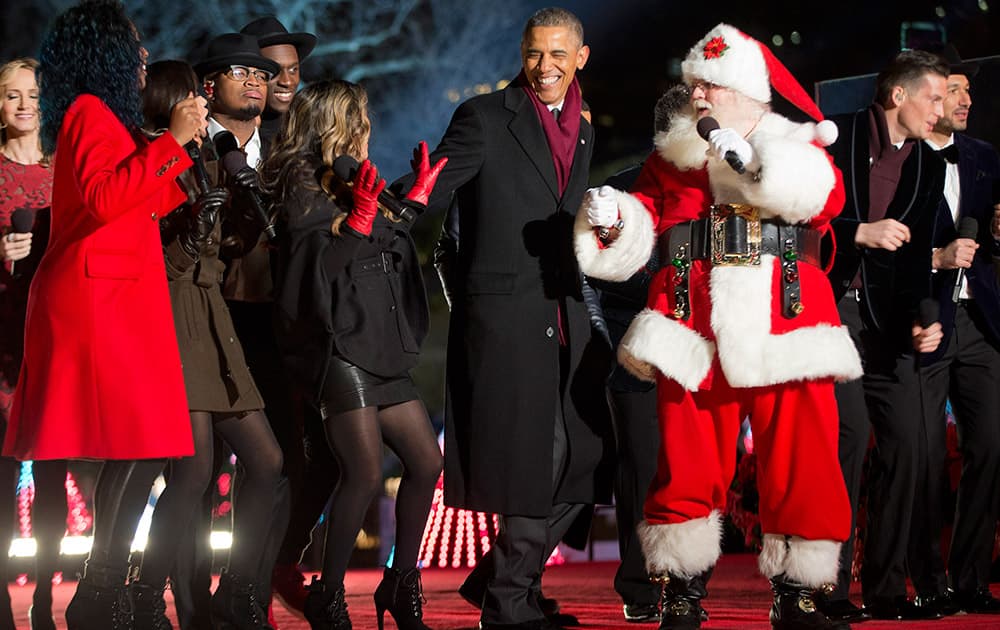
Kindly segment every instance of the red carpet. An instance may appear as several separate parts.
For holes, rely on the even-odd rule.
[[[657,624],[630,624],[624,622],[620,602],[611,585],[616,566],[612,563],[572,563],[547,569],[543,583],[546,596],[557,598],[562,604],[563,612],[577,615],[584,629],[626,629],[655,628]],[[749,554],[723,557],[709,585],[710,594],[704,603],[712,618],[703,627],[710,630],[769,630],[767,615],[771,595],[766,582],[757,572],[755,558]],[[456,589],[466,574],[466,570],[428,569],[422,574],[426,599],[425,622],[435,630],[471,630],[477,627],[478,613],[457,595]],[[348,573],[346,586],[350,613],[356,630],[371,630],[377,627],[371,596],[381,576],[381,570],[353,570]],[[959,615],[936,621],[916,623],[872,621],[854,626],[863,630],[933,629],[937,630],[1000,629],[1000,616]],[[12,584],[9,589],[12,597],[18,628],[28,629],[27,611],[31,598],[32,584],[22,587]],[[64,628],[63,612],[75,588],[75,582],[66,582],[54,588],[58,627]],[[307,630],[309,625],[276,604],[276,614],[281,630]],[[386,628],[396,628],[387,615]],[[1000,594],[1000,588],[994,588],[994,594]]]

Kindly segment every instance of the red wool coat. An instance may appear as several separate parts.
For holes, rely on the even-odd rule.
[[[168,133],[142,148],[102,100],[83,94],[68,109],[59,133],[54,168],[51,238],[32,283],[27,310],[24,359],[2,453],[20,459],[131,459],[187,456],[193,453],[192,435],[160,241],[158,219],[186,199],[174,179],[192,164],[184,151]]]

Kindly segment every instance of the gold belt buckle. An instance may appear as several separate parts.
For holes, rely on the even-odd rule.
[[[710,207],[711,229],[711,259],[713,266],[751,266],[760,264],[761,234],[761,225],[758,207],[744,204],[717,204]],[[745,242],[731,250],[727,243],[727,232],[735,228],[735,224],[739,224],[745,222]]]

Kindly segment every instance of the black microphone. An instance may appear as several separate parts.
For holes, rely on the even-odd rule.
[[[973,217],[968,216],[961,218],[958,229],[958,238],[972,239],[975,240],[978,232],[978,221]],[[966,268],[959,268],[958,271],[952,293],[952,301],[958,304]]]
[[[712,117],[703,117],[696,124],[697,132],[702,139],[708,141],[711,132],[720,129],[718,121]],[[725,160],[736,173],[743,174],[746,172],[745,166],[740,158],[734,151],[730,150],[723,155]]]
[[[239,173],[248,169],[256,173],[247,163],[245,154],[241,151],[234,135],[229,130],[223,130],[213,136],[213,142],[220,157],[220,163],[227,174],[239,182]],[[255,186],[243,186],[249,196],[254,214],[265,235],[270,242],[277,238],[275,229],[266,210],[266,203],[261,194],[260,190]]]
[[[10,218],[11,224],[10,233],[16,233],[23,234],[31,232],[33,227],[35,212],[29,208],[21,207],[14,210],[11,214]],[[11,261],[10,268],[11,276],[14,276],[15,261]]]
[[[415,211],[396,198],[392,193],[385,189],[378,195],[377,202],[397,218],[411,224],[416,220],[417,215]],[[353,187],[353,182],[357,174],[359,163],[352,156],[342,155],[334,160],[333,167],[334,174],[349,187]]]
[[[922,328],[926,328],[939,321],[940,315],[940,305],[938,301],[932,298],[923,298],[918,305],[918,320]]]
[[[200,148],[196,142],[192,141],[185,145],[185,149],[193,164],[192,168],[200,194],[204,194],[211,190],[212,186],[207,171],[205,167]]]

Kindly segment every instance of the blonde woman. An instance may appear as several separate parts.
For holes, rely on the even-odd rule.
[[[278,341],[287,364],[321,410],[328,442],[338,461],[341,474],[330,503],[322,578],[310,585],[304,612],[313,629],[340,630],[352,628],[344,599],[343,578],[366,508],[382,487],[381,463],[383,442],[398,454],[404,470],[396,501],[396,531],[394,557],[374,595],[380,629],[387,609],[402,630],[423,630],[420,574],[415,561],[442,459],[427,413],[408,372],[417,362],[429,321],[426,298],[417,256],[407,225],[379,207],[377,199],[385,184],[367,158],[370,130],[365,89],[349,82],[333,80],[314,83],[296,95],[263,168],[264,181],[272,193],[285,234],[279,256]],[[445,161],[429,165],[426,145],[421,142],[413,163],[416,182],[404,201],[420,212]],[[352,190],[341,186],[329,174],[335,158],[347,155],[361,162]]]
[[[5,234],[0,241],[0,257],[3,261],[0,278],[0,423],[5,432],[14,389],[18,378],[23,351],[24,324],[30,280],[47,242],[52,185],[52,172],[40,142],[39,91],[36,79],[37,60],[22,57],[0,67],[0,223]],[[66,460],[37,461],[33,467],[35,491],[32,531],[36,544],[33,605],[28,613],[33,630],[55,629],[51,612],[52,594],[51,580],[58,561],[60,544],[66,525],[65,478]],[[6,548],[13,534],[15,499],[0,494],[0,577],[4,586],[8,583]],[[15,491],[19,467],[17,460],[3,456],[0,460],[0,488]],[[5,587],[0,592],[0,630],[14,629],[9,597]],[[11,217],[15,210],[25,213],[30,231],[13,232]]]

